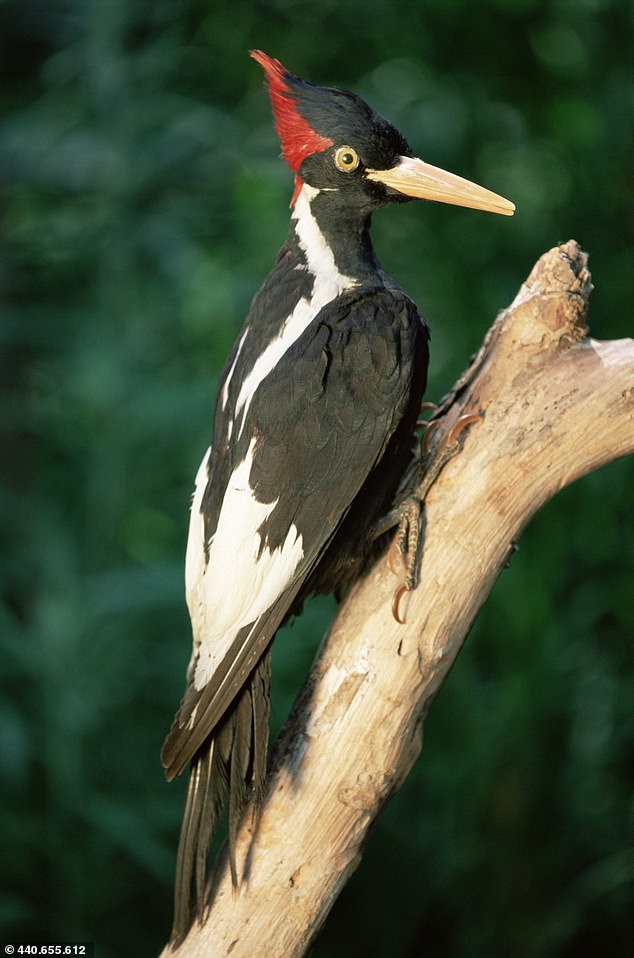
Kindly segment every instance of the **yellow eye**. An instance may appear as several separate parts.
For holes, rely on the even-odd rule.
[[[359,167],[360,159],[356,151],[351,146],[342,146],[337,149],[334,156],[335,167],[342,172],[352,172]]]

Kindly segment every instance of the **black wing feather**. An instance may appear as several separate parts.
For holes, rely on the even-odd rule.
[[[249,427],[258,439],[251,478],[258,500],[279,503],[259,530],[263,544],[273,551],[284,543],[291,523],[296,526],[304,541],[304,558],[293,583],[257,622],[241,630],[207,684],[198,692],[190,683],[161,754],[170,779],[181,772],[219,722],[246,681],[293,604],[294,599],[321,559],[356,497],[388,448],[396,446],[383,470],[393,476],[386,489],[381,482],[372,496],[368,492],[366,514],[358,517],[357,542],[350,547],[356,551],[368,528],[388,507],[410,453],[412,431],[425,383],[428,334],[413,303],[403,293],[383,289],[349,294],[324,309],[261,384],[250,407]],[[393,441],[399,425],[404,434],[397,444]]]
[[[259,529],[262,545],[272,551],[282,546],[293,524],[302,538],[304,555],[291,583],[259,619],[241,630],[207,684],[199,691],[190,682],[161,754],[170,779],[194,759],[194,783],[188,796],[190,825],[182,829],[181,842],[190,847],[181,852],[179,915],[182,930],[192,876],[186,874],[194,859],[204,860],[228,777],[230,781],[230,842],[234,838],[242,811],[245,782],[262,793],[268,720],[268,665],[258,666],[280,625],[309,588],[331,588],[351,557],[360,550],[370,525],[388,510],[411,451],[412,434],[426,380],[428,332],[413,303],[401,291],[382,288],[349,292],[324,308],[265,378],[253,396],[241,444],[244,449],[255,436],[256,442],[250,480],[256,498],[263,503],[277,503]],[[207,526],[214,529],[223,493],[217,488],[203,499],[203,509],[214,508],[216,515],[205,514]],[[226,446],[217,453],[211,472],[222,491],[222,462],[229,460]],[[213,807],[201,824],[200,803],[209,799]],[[236,394],[242,373],[237,365],[231,390]],[[223,430],[217,413],[214,428]],[[240,459],[232,449],[231,465]]]

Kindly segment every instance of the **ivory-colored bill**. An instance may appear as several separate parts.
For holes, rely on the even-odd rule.
[[[513,215],[516,207],[513,203],[495,193],[454,174],[433,166],[417,158],[403,156],[395,166],[386,170],[367,169],[366,176],[369,180],[379,182],[405,195],[415,198],[441,202],[506,215]]]

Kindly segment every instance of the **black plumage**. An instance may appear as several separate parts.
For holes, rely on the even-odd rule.
[[[247,802],[258,803],[263,793],[267,751],[271,640],[280,626],[310,592],[338,589],[362,569],[371,529],[393,505],[399,482],[411,456],[413,433],[428,370],[428,331],[414,304],[385,272],[373,253],[369,233],[371,214],[378,206],[424,195],[434,198],[436,170],[414,158],[403,136],[354,94],[316,87],[291,75],[276,61],[257,51],[254,56],[265,70],[282,151],[296,177],[289,237],[256,297],[223,371],[215,408],[212,443],[197,478],[190,525],[186,580],[194,641],[185,694],[161,753],[167,776],[171,779],[192,763],[177,864],[173,939],[182,939],[192,919],[192,897],[199,914],[203,908],[207,850],[225,799],[229,795],[228,837],[233,881],[239,882],[234,853],[236,833]],[[505,212],[501,198],[445,173],[452,191],[473,205]]]

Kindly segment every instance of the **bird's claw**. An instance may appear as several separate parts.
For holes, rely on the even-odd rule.
[[[409,496],[391,515],[398,518],[398,530],[387,554],[387,564],[389,569],[400,581],[393,595],[391,607],[394,619],[400,624],[406,623],[401,608],[403,596],[417,586],[421,547],[421,502],[425,495],[419,491],[419,496]],[[440,461],[427,479],[426,492],[444,464],[451,458],[463,430],[470,424],[481,421],[483,417],[479,413],[461,415],[448,432],[444,444],[444,449],[440,455]],[[429,454],[430,438],[442,423],[440,419],[416,424],[426,429],[422,444],[423,455]],[[424,404],[429,408],[435,409],[434,404]]]
[[[394,592],[392,600],[392,604],[391,608],[393,617],[398,624],[405,624],[405,618],[400,615],[400,603],[403,596],[409,591],[406,585],[400,585]]]
[[[422,446],[422,454],[428,454],[430,447],[430,440],[432,435],[440,425],[440,420],[434,420],[426,424],[426,429],[423,437]]]
[[[421,502],[416,496],[409,496],[398,508],[399,520],[398,529],[387,555],[387,564],[390,572],[400,580],[392,599],[392,615],[399,624],[404,624],[405,620],[401,613],[400,605],[404,594],[414,589],[418,582],[418,570],[420,557],[421,535]]]
[[[438,404],[431,402],[423,402],[420,407],[421,412],[425,411],[434,412],[438,411]],[[418,419],[416,423],[416,429],[426,429],[430,424],[429,420],[422,419]]]
[[[482,415],[476,413],[472,414],[467,414],[460,416],[449,432],[447,438],[447,444],[450,448],[455,445],[462,431],[469,425],[475,422],[479,422],[483,421]]]
[[[475,422],[482,421],[482,417],[479,413],[462,415],[451,428],[447,434],[446,441],[446,446],[450,449],[455,446],[462,431],[469,425]],[[425,456],[430,450],[430,441],[433,434],[441,424],[441,419],[432,419],[431,421],[421,420],[417,421],[417,428],[424,428],[424,433],[422,443],[422,452]],[[431,404],[424,404],[432,408],[438,408]]]

